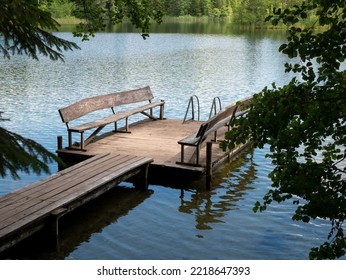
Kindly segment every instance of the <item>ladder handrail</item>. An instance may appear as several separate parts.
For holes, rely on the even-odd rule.
[[[212,105],[210,110],[209,119],[212,117],[212,113],[214,108],[214,115],[218,114],[217,113],[216,101],[218,101],[219,107],[219,112],[222,109],[221,100],[219,97],[214,97],[213,102],[212,100]]]
[[[183,123],[186,121],[186,118],[190,108],[190,105],[192,110],[191,113],[191,120],[195,120],[195,113],[194,98],[196,99],[198,108],[198,120],[200,120],[200,105],[198,97],[196,95],[192,95],[189,100],[189,101],[184,118]]]

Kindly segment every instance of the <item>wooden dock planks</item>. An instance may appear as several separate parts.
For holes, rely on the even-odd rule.
[[[199,159],[199,165],[195,165],[196,157],[196,148],[187,146],[184,149],[184,154],[185,162],[181,165],[181,148],[178,141],[193,133],[198,131],[203,122],[192,120],[186,122],[176,119],[162,119],[164,120],[150,121],[146,120],[132,123],[130,126],[131,133],[108,132],[101,135],[88,145],[86,151],[80,151],[62,148],[62,140],[57,151],[59,157],[67,163],[72,164],[82,161],[87,157],[93,156],[104,153],[120,153],[153,158],[153,162],[150,164],[149,173],[150,182],[157,183],[169,184],[179,181],[192,181],[200,179],[205,175],[209,176],[220,164],[226,160],[235,158],[239,153],[251,144],[250,142],[244,144],[240,144],[231,151],[224,151],[220,148],[219,143],[214,141],[214,137],[213,133],[208,135],[201,145]],[[217,139],[224,139],[225,133],[229,128],[225,126],[217,129]],[[207,161],[207,143],[211,143],[211,148],[208,154],[210,157]],[[207,189],[209,184],[209,180],[205,180]]]
[[[181,148],[177,141],[198,130],[202,122],[200,121],[191,121],[183,123],[182,120],[169,119],[154,121],[145,121],[134,123],[130,128],[131,133],[115,133],[109,132],[97,138],[94,142],[89,144],[86,151],[82,152],[66,149],[57,150],[59,157],[69,162],[69,159],[78,159],[79,157],[92,156],[102,153],[112,152],[115,153],[117,152],[132,155],[136,155],[153,158],[152,166],[167,168],[174,168],[178,170],[189,170],[203,174],[206,164],[206,151],[204,145],[201,152],[201,162],[202,168],[198,167],[176,164],[180,159]],[[213,147],[213,157],[216,162],[224,153],[219,147],[217,143]],[[187,147],[185,153],[187,158],[189,157],[193,160],[194,149]],[[218,132],[220,136],[225,135],[226,127],[220,129]]]
[[[56,216],[56,219],[104,193],[113,187],[118,183],[136,175],[142,178],[141,187],[147,187],[147,173],[148,167],[152,160],[151,158],[107,153],[109,154],[101,154],[82,162],[40,181],[1,197],[0,198],[0,252],[6,249],[40,229],[51,221],[52,216]]]

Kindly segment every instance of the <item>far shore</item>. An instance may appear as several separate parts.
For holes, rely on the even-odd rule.
[[[233,22],[229,19],[214,19],[207,16],[195,17],[191,16],[187,16],[175,17],[167,16],[163,18],[163,22],[168,23],[176,23],[174,22],[181,23],[202,23],[215,22],[226,23],[231,24],[235,26],[250,27],[258,29],[280,29],[283,27],[274,26],[264,23],[260,25],[254,24],[249,24],[235,23]],[[77,25],[83,22],[84,21],[75,17],[68,17],[66,18],[62,18],[54,19],[61,25]],[[129,20],[125,19],[124,19],[123,23],[130,22]]]

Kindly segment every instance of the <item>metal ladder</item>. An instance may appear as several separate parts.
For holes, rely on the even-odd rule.
[[[218,97],[214,97],[213,102],[212,100],[212,105],[210,110],[209,119],[213,116],[217,114],[218,111],[220,111],[222,107],[220,98]],[[217,111],[217,105],[219,105],[219,110]],[[214,115],[213,113],[214,111]]]
[[[184,118],[183,122],[184,124],[187,120],[188,119],[186,119],[189,112],[191,106],[191,119],[188,120],[196,120],[195,119],[195,105],[194,101],[198,102],[197,103],[197,116],[198,114],[197,120],[200,120],[200,103],[198,97],[196,95],[192,95],[189,100],[189,101]]]

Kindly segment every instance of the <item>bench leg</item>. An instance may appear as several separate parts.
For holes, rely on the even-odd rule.
[[[80,140],[80,149],[83,150],[84,150],[84,132],[80,132],[81,139]]]
[[[88,145],[89,143],[93,141],[93,140],[97,135],[105,126],[104,124],[103,126],[101,126],[96,129],[92,133],[86,140],[83,140],[83,150],[84,148],[84,147]]]
[[[71,148],[72,148],[72,132],[70,131],[68,131],[68,147]]]
[[[80,132],[80,147],[78,148],[73,146],[72,133],[72,131],[68,131],[68,148],[71,149],[77,149],[84,150],[85,145],[84,136],[84,132]]]
[[[126,132],[130,131],[129,130],[128,117],[126,119]]]
[[[199,161],[200,149],[200,145],[197,145],[196,148],[196,165],[199,165]]]
[[[178,164],[184,164],[192,166],[200,166],[199,162],[200,160],[200,145],[194,146],[195,150],[191,157],[191,158],[195,157],[195,162],[193,163],[189,162],[185,162],[185,146],[184,144],[180,144],[181,146],[181,156],[180,161],[175,162]]]

